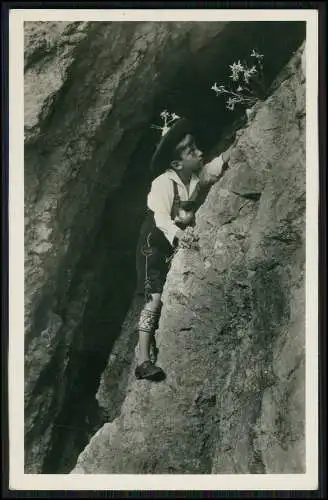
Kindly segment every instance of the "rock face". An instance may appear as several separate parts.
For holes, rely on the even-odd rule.
[[[135,284],[134,255],[149,182],[146,166],[157,138],[150,125],[157,122],[160,111],[167,107],[196,121],[204,148],[219,148],[224,127],[232,127],[232,117],[224,111],[224,103],[209,93],[210,84],[220,78],[232,60],[265,40],[269,60],[268,79],[275,77],[304,39],[304,23],[267,24],[255,23],[101,23],[25,23],[25,473],[68,472],[75,466],[77,456],[100,425],[111,420],[90,443],[78,463],[83,470],[105,471],[109,461],[113,471],[200,471],[233,469],[234,451],[225,451],[225,463],[218,460],[228,443],[244,457],[238,461],[238,468],[288,468],[295,458],[295,470],[301,468],[303,420],[302,383],[303,367],[303,253],[304,165],[303,130],[304,112],[302,72],[295,61],[282,75],[274,94],[260,107],[252,124],[240,135],[230,171],[212,190],[198,217],[201,248],[199,253],[181,252],[176,256],[167,285],[167,298],[158,335],[161,351],[159,360],[170,376],[163,387],[137,383],[131,377],[136,338],[132,327],[142,304],[132,298]],[[160,430],[162,442],[161,454],[152,462],[154,439]],[[136,454],[124,458],[124,448],[137,440]],[[155,422],[169,400],[174,401],[164,420]],[[195,449],[189,449],[192,434],[196,434]],[[181,330],[179,315],[185,318],[186,330]],[[176,456],[175,443],[178,435],[181,451]],[[112,458],[119,449],[122,462]],[[198,310],[196,319],[189,316]]]
[[[149,126],[156,96],[165,85],[167,77],[175,71],[180,59],[187,56],[189,46],[184,41],[193,33],[193,53],[220,34],[225,24],[211,23],[207,25],[148,23],[48,23],[26,23],[25,32],[25,237],[26,245],[25,272],[25,362],[26,467],[29,472],[39,472],[51,443],[56,414],[70,395],[70,387],[79,376],[76,360],[87,349],[84,344],[91,338],[97,350],[102,349],[104,342],[88,332],[85,336],[81,324],[86,304],[90,303],[90,295],[98,294],[102,301],[114,293],[108,288],[99,290],[99,273],[107,272],[109,279],[113,279],[113,271],[108,273],[108,260],[104,262],[102,270],[96,265],[89,268],[86,253],[93,252],[93,260],[97,260],[100,250],[91,246],[101,223],[109,221],[99,219],[106,205],[121,183],[125,170],[145,128]],[[113,321],[107,319],[107,338],[115,338],[116,331],[124,317],[126,299],[123,292],[121,317]],[[111,267],[118,269],[120,264],[112,260]],[[110,343],[107,339],[106,352],[107,356]],[[145,91],[145,81],[150,85]],[[113,310],[118,307],[111,303]]]
[[[305,342],[304,277],[305,255],[305,88],[302,64],[302,47],[282,73],[271,96],[259,106],[252,121],[240,132],[231,161],[231,167],[220,181],[212,187],[205,202],[198,212],[196,229],[199,235],[199,249],[180,249],[174,259],[165,287],[164,304],[157,336],[159,351],[158,363],[167,373],[167,380],[159,384],[135,380],[132,366],[127,383],[126,396],[118,416],[99,430],[82,453],[72,473],[153,473],[301,473],[305,471],[304,421],[305,417]],[[106,371],[98,395],[104,402],[106,390]],[[109,400],[112,388],[108,382],[106,395]],[[109,362],[107,379],[112,368]]]

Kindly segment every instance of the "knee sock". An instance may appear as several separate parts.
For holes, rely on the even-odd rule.
[[[141,312],[140,316],[139,317],[138,327],[137,328],[139,332],[142,331],[153,334],[157,329],[160,315],[160,311],[152,311],[148,309],[144,308]]]
[[[152,311],[146,308],[142,310],[139,319],[138,326],[139,340],[137,348],[137,354],[138,362],[141,363],[147,359],[151,359],[153,340],[154,342],[154,336],[158,325],[159,313],[158,311]]]

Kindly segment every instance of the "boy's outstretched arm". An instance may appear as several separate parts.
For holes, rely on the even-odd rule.
[[[208,186],[218,181],[222,176],[225,171],[228,167],[231,153],[234,147],[234,143],[218,156],[206,164],[204,166],[201,172],[199,177],[200,179],[200,183],[205,186]]]

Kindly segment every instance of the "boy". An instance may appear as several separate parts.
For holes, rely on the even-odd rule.
[[[179,118],[171,128],[163,136],[152,159],[151,168],[154,177],[147,201],[148,213],[141,230],[137,251],[138,292],[146,295],[146,303],[140,315],[138,324],[139,340],[138,365],[134,373],[137,379],[160,380],[165,379],[165,374],[161,368],[155,365],[156,361],[156,353],[155,332],[157,328],[162,304],[161,297],[163,288],[169,268],[169,262],[177,245],[190,237],[190,229],[195,223],[195,213],[203,188],[209,186],[220,178],[229,159],[231,147],[209,163],[204,166],[201,152],[197,147],[194,140],[191,127],[187,120]]]

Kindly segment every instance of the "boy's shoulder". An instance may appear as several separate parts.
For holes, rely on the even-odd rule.
[[[153,179],[152,183],[155,184],[161,184],[166,185],[171,183],[172,181],[172,176],[170,172],[171,171],[166,171],[164,172]]]

